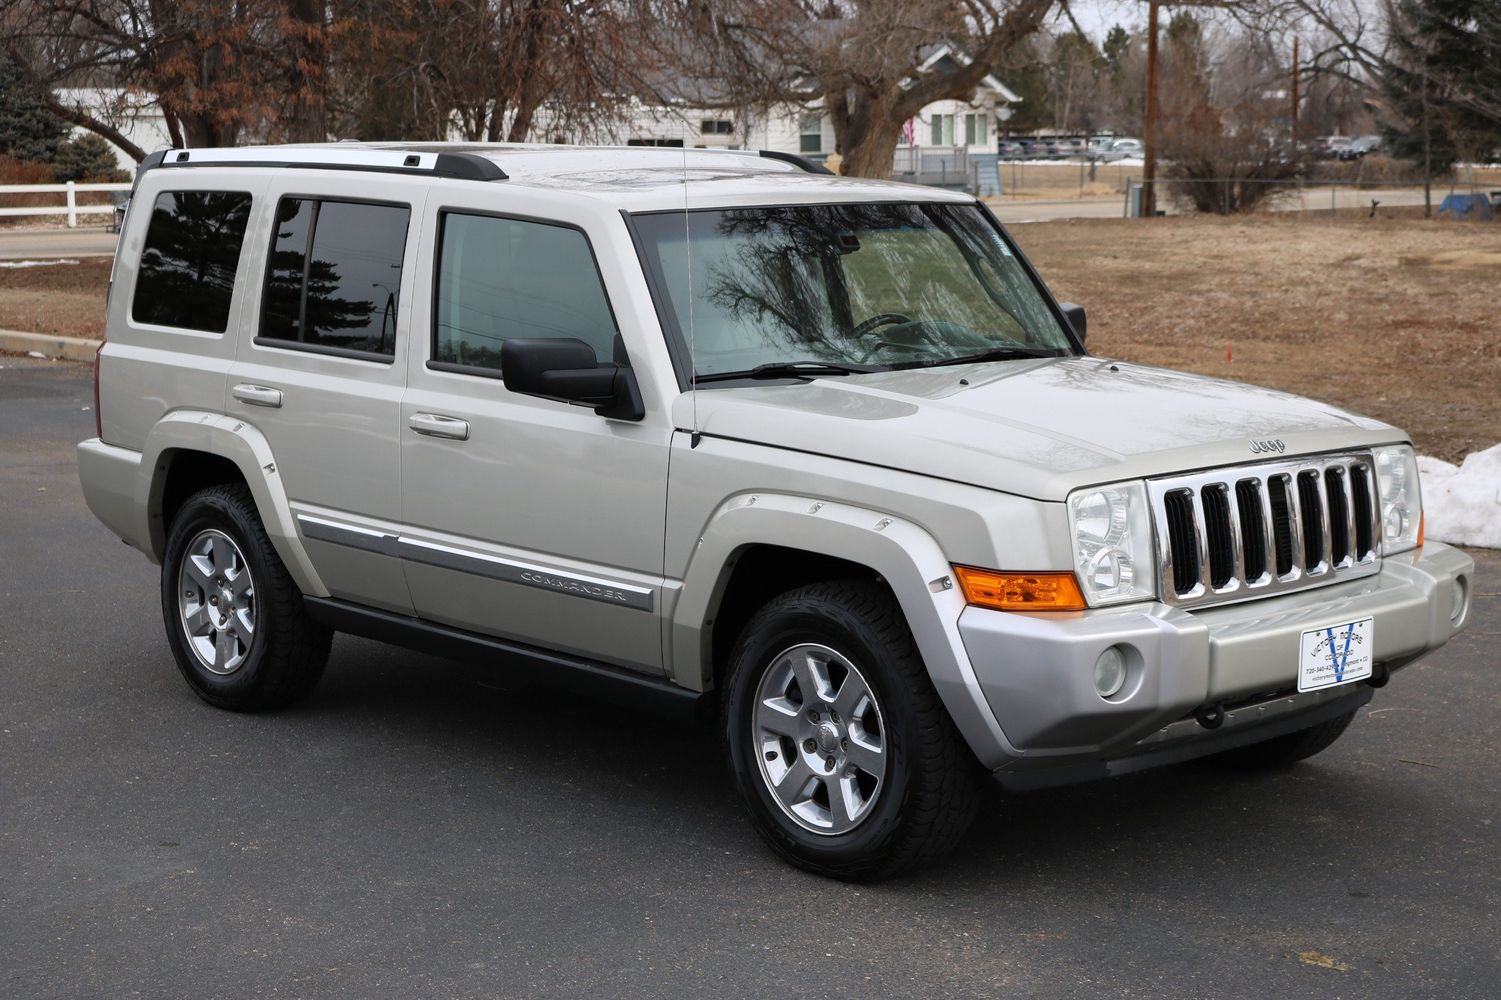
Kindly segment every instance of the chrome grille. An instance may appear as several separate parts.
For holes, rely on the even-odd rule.
[[[1372,494],[1373,468],[1369,453],[1312,456],[1148,481],[1158,545],[1160,591],[1165,602],[1179,606],[1198,606],[1272,595],[1369,575],[1379,570],[1379,526]]]

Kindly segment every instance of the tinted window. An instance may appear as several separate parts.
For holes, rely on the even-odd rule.
[[[252,202],[251,194],[243,192],[187,191],[158,194],[151,216],[139,268],[131,313],[136,322],[218,333],[226,331],[235,278]]]
[[[293,343],[390,355],[394,353],[398,297],[409,214],[407,207],[306,199],[286,198],[278,204],[277,223],[265,293],[261,337]]]
[[[434,361],[499,369],[501,343],[512,338],[578,338],[594,347],[598,360],[611,361],[616,328],[587,240],[581,232],[566,227],[498,218],[449,213],[443,219],[436,303]]]

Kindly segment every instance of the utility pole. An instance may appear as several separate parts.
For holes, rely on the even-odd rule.
[[[1295,155],[1299,138],[1299,101],[1300,79],[1299,48],[1299,40],[1296,35],[1293,40],[1291,82],[1291,136]]]
[[[1142,213],[1148,219],[1156,216],[1156,170],[1158,103],[1158,38],[1159,0],[1149,0],[1145,113],[1143,142],[1144,146]]]

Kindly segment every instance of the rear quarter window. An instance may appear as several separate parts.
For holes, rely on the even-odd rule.
[[[220,191],[178,191],[159,193],[154,204],[139,265],[132,305],[133,322],[222,334],[227,329],[236,275],[253,199],[248,192]]]

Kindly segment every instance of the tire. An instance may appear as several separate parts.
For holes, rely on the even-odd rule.
[[[757,831],[777,854],[798,867],[832,878],[855,881],[887,879],[942,856],[959,842],[973,821],[982,771],[939,700],[898,606],[886,588],[869,581],[845,580],[810,584],[774,598],[751,618],[738,638],[729,661],[722,698],[726,756],[739,791]],[[803,695],[804,685],[819,688],[817,696]]]
[[[1237,748],[1215,755],[1210,759],[1225,766],[1251,770],[1272,770],[1285,768],[1319,753],[1331,746],[1345,731],[1357,713],[1353,711],[1308,728]]]
[[[210,487],[189,497],[171,522],[162,564],[162,608],[168,640],[181,673],[195,693],[207,703],[231,711],[261,711],[287,706],[309,693],[322,675],[330,651],[332,631],[311,620],[303,609],[302,596],[269,541],[248,488],[239,483]]]

